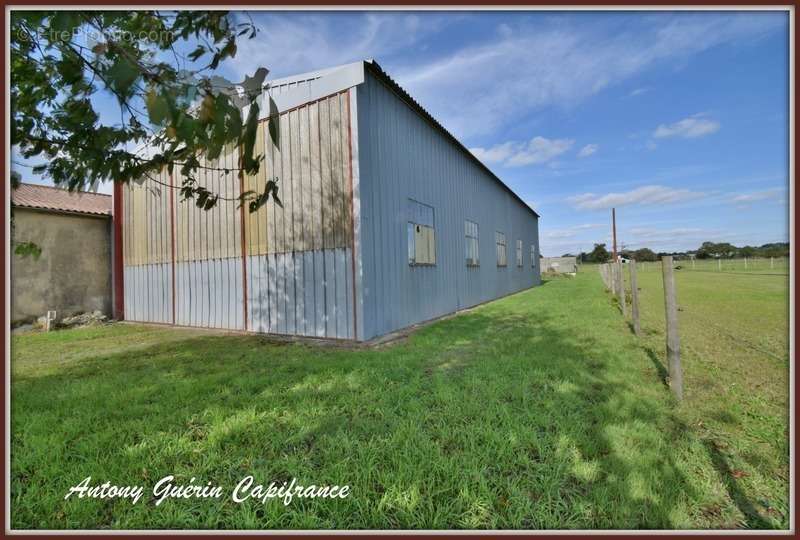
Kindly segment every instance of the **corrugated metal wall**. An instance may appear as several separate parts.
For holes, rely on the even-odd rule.
[[[357,87],[360,204],[361,212],[361,247],[363,271],[364,339],[376,336],[539,284],[538,251],[538,219],[440,132],[407,105],[384,83],[368,72],[365,83]],[[434,207],[436,266],[409,266],[408,261],[408,198]],[[465,219],[478,223],[480,267],[466,267]],[[497,268],[495,234],[498,230],[506,236],[508,267]],[[523,241],[523,267],[516,267],[516,240]],[[535,246],[536,258],[530,260],[531,245]]]
[[[182,201],[179,192],[174,193],[175,265],[175,324],[201,327],[231,329],[244,329],[244,322],[241,214],[236,201],[240,193],[240,181],[234,169],[238,164],[238,151],[234,148],[225,150],[218,160],[200,162],[204,168],[199,170],[196,176],[198,184],[221,196],[215,207],[207,211],[198,208],[192,200]],[[176,168],[173,179],[173,186],[181,186],[183,179]]]
[[[182,178],[167,175],[124,190],[124,257],[125,311],[126,319],[306,336],[367,339],[539,284],[538,219],[448,137],[405,103],[386,82],[352,64],[341,72],[331,71],[331,82],[322,77],[276,85],[270,92],[291,108],[280,113],[280,144],[273,145],[263,122],[256,144],[266,157],[258,175],[240,181],[234,173],[222,174],[221,169],[235,169],[238,159],[235,149],[204,169],[198,182],[226,198],[235,199],[243,189],[261,191],[267,178],[278,177],[282,209],[272,201],[253,214],[239,210],[233,201],[221,201],[216,209],[204,213],[157,183],[179,186]],[[423,258],[436,263],[412,266],[408,264],[410,200],[433,208],[433,251]],[[466,266],[466,219],[478,225],[479,266]],[[302,104],[312,85],[327,89],[341,80],[356,87]],[[498,232],[505,234],[507,267],[497,267],[495,238]],[[522,241],[523,266],[517,267],[517,241]]]
[[[298,107],[281,115],[279,147],[274,146],[265,130],[259,134],[259,141],[266,140],[266,163],[258,177],[247,179],[245,190],[263,186],[265,179],[279,177],[279,196],[283,203],[283,209],[271,201],[257,213],[246,215],[245,227],[247,231],[249,328],[259,332],[341,338],[354,338],[353,290],[350,139],[348,97],[346,92]]]
[[[129,184],[123,191],[123,242],[125,318],[130,320],[166,323],[172,322],[172,286],[171,223],[169,213],[170,190],[158,183],[170,184],[168,175],[162,173],[141,184]]]
[[[347,91],[281,113],[279,146],[273,145],[263,122],[258,134],[256,152],[266,155],[258,175],[244,178],[244,190],[261,191],[267,178],[277,177],[282,207],[271,200],[253,215],[236,207],[242,185],[234,170],[239,160],[234,148],[215,162],[203,163],[197,182],[222,197],[215,208],[206,212],[195,207],[193,201],[180,201],[180,194],[160,184],[181,186],[181,178],[176,168],[173,179],[165,171],[155,179],[128,186],[124,191],[123,231],[124,251],[125,316],[129,320],[286,334],[342,338],[355,338],[352,233],[352,194],[349,99]]]

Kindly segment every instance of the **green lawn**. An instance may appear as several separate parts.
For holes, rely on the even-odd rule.
[[[746,512],[750,526],[765,527],[779,523],[781,527],[788,528],[789,452],[788,428],[789,392],[789,275],[779,275],[675,270],[686,402],[681,408],[680,415],[703,440],[721,469],[732,471],[728,478],[737,477],[729,487]],[[664,337],[664,312],[663,279],[659,267],[657,271],[639,273],[644,345],[656,356],[663,359]]]
[[[260,337],[125,325],[14,336],[12,346],[11,522],[14,528],[670,528],[787,527],[786,450],[785,394],[774,391],[786,383],[786,361],[768,356],[744,356],[731,373],[716,361],[703,363],[687,353],[687,404],[677,407],[662,381],[656,314],[644,324],[651,335],[641,343],[634,338],[594,272],[585,272],[572,279],[560,279],[423,328],[404,342],[375,350],[277,344]],[[147,495],[134,506],[129,500],[63,499],[69,487],[86,478],[149,488],[167,474],[227,488],[221,500],[169,500],[157,507]],[[347,499],[234,504],[228,495],[235,484],[249,473],[262,483],[295,477],[303,484],[349,484],[352,494]],[[729,409],[730,417],[699,419],[695,405],[704,391]],[[762,384],[755,392],[725,393],[724,384],[750,374]],[[747,438],[745,456],[728,434]],[[769,497],[769,509],[759,504],[759,496]],[[731,419],[743,422],[740,427],[728,426]],[[643,295],[651,293],[643,278]]]

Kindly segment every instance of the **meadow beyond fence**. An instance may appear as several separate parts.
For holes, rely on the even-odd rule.
[[[672,262],[683,385],[683,399],[675,405],[675,412],[701,439],[725,477],[728,491],[745,517],[744,526],[759,528],[788,523],[789,395],[789,294],[788,259],[681,260]],[[620,317],[630,321],[630,329],[634,333],[633,300],[638,300],[639,324],[638,340],[660,373],[664,385],[670,382],[664,285],[662,262],[636,263],[636,291],[631,286],[631,266],[619,264],[620,272],[613,272],[610,264],[596,266]],[[583,271],[591,271],[592,266],[585,265]]]
[[[785,257],[776,257],[772,258],[750,258],[675,260],[675,266],[681,266],[680,270],[693,271],[762,274],[788,275],[790,268],[789,259]],[[654,262],[637,262],[637,271],[661,272],[661,261]]]

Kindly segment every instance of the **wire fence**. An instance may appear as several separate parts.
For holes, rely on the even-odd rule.
[[[689,341],[682,346],[689,349],[708,346],[699,342],[699,335],[714,334],[714,349],[721,350],[731,344],[782,362],[787,359],[784,343],[770,332],[758,315],[767,316],[766,311],[749,312],[747,302],[752,298],[763,300],[765,294],[775,296],[782,286],[780,279],[788,278],[789,258],[779,258],[680,260],[664,257],[664,261],[652,262],[607,263],[596,265],[604,285],[617,304],[623,317],[630,322],[632,329],[640,338],[666,337],[678,331],[677,313],[681,312],[684,330],[689,330]],[[681,280],[681,286],[686,286],[683,303],[678,307],[675,281],[682,273],[685,278]],[[713,273],[727,277],[718,288],[709,288],[709,280],[701,279],[701,273],[714,282]],[[680,370],[680,361],[670,368],[670,380],[674,377],[673,370]],[[710,293],[715,298],[714,302],[706,301]],[[729,297],[737,296],[737,302],[732,304]],[[674,320],[670,320],[671,309],[675,315]],[[639,330],[646,325],[647,333]],[[730,294],[723,292],[728,288],[732,289]],[[758,303],[757,308],[763,310],[764,306]],[[708,353],[697,353],[701,358]],[[747,276],[753,276],[752,282]]]
[[[774,257],[770,258],[750,258],[674,260],[675,269],[710,272],[722,272],[727,273],[788,275],[790,268],[789,257]],[[637,262],[637,270],[641,272],[654,271],[661,271],[661,261],[653,262]]]

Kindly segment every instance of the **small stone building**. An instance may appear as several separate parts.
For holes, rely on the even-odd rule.
[[[74,193],[58,188],[24,183],[11,191],[12,219],[11,286],[11,325],[29,322],[51,310],[56,310],[59,318],[79,313],[98,310],[110,316],[112,288],[111,252],[112,198],[108,195],[89,193]],[[42,249],[39,257],[14,255],[14,245],[30,241]]]
[[[541,270],[542,272],[563,273],[577,273],[577,257],[545,257],[542,259]]]

